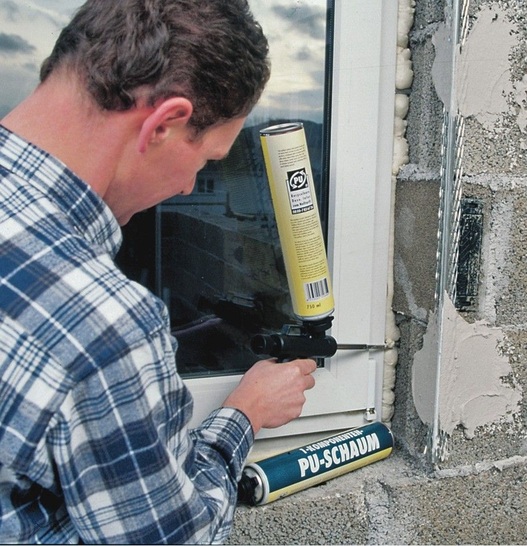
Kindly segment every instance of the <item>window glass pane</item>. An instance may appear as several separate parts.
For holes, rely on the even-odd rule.
[[[326,197],[325,154],[327,108],[325,104],[327,64],[328,8],[326,0],[308,0],[291,2],[259,1],[253,0],[250,5],[269,38],[272,64],[272,77],[265,92],[226,159],[220,162],[210,162],[199,174],[192,195],[174,197],[147,213],[127,230],[136,244],[132,262],[144,282],[149,282],[169,307],[174,333],[180,343],[177,359],[179,373],[188,377],[244,371],[259,358],[250,350],[250,339],[255,333],[280,330],[284,324],[296,322],[292,314],[289,293],[259,139],[259,129],[286,121],[302,121],[305,129],[320,210],[324,221]],[[156,225],[155,241],[146,242],[143,251],[138,251],[137,244],[145,222]],[[142,259],[146,265],[151,259],[151,248],[155,248],[156,270],[153,279],[149,267],[138,268]]]

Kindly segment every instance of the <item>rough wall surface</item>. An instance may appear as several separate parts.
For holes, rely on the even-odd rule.
[[[527,285],[525,259],[527,253],[524,223],[526,210],[525,109],[527,105],[525,54],[526,43],[525,22],[527,7],[523,2],[473,2],[464,4],[469,8],[461,47],[457,53],[457,68],[454,87],[455,103],[465,122],[462,176],[463,198],[476,200],[482,208],[483,235],[479,260],[479,279],[474,304],[469,310],[455,310],[450,303],[444,320],[441,371],[437,372],[433,334],[435,278],[430,273],[435,266],[437,219],[433,217],[441,181],[441,128],[444,110],[451,106],[445,83],[448,36],[445,21],[448,6],[443,10],[418,0],[411,40],[415,78],[411,95],[407,134],[410,146],[410,162],[400,173],[396,195],[395,310],[398,315],[402,338],[407,340],[400,352],[396,400],[413,400],[403,408],[396,405],[393,430],[401,432],[401,440],[416,457],[424,457],[422,422],[431,427],[429,398],[437,394],[443,450],[441,466],[446,467],[510,457],[520,454],[525,443],[525,392],[526,311],[525,296]],[[437,378],[439,372],[439,392],[435,391]]]
[[[326,484],[262,507],[239,509],[229,544],[422,544],[523,544],[527,535],[527,505],[523,497],[527,484],[527,477],[521,464],[465,466],[454,472],[440,471],[430,474],[423,473],[413,461],[396,454],[378,465],[368,466]]]
[[[445,95],[444,70],[437,62],[445,58],[445,28],[451,1],[416,0],[414,22],[410,38],[414,76],[407,119],[408,163],[398,174],[395,201],[394,309],[401,334],[395,386],[395,409],[391,425],[397,441],[395,453],[389,459],[263,508],[241,508],[238,513],[231,544],[523,544],[527,542],[527,302],[527,241],[525,224],[527,210],[527,4],[521,0],[473,0],[464,4],[468,8],[463,46],[458,52],[456,103],[465,121],[462,187],[464,198],[476,199],[482,208],[482,242],[479,257],[477,293],[469,310],[456,309],[450,301],[444,317],[435,317],[436,263],[439,197],[442,172],[441,148],[444,107],[450,103]],[[433,464],[430,455],[432,428],[426,412],[439,403],[441,458]],[[434,323],[443,320],[445,328],[444,361],[438,372],[433,346]],[[432,389],[424,411],[417,399],[426,395]],[[426,383],[429,374],[440,380]]]

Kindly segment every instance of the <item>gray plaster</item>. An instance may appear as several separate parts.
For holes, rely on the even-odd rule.
[[[483,321],[491,327],[498,327],[503,339],[492,351],[513,372],[504,374],[504,384],[516,385],[525,392],[525,351],[521,341],[527,322],[525,295],[527,287],[525,222],[527,198],[526,169],[523,118],[525,86],[526,33],[525,18],[527,7],[524,2],[471,2],[469,33],[463,59],[473,69],[480,53],[479,63],[488,59],[488,72],[481,72],[481,77],[490,72],[494,95],[471,112],[469,99],[478,93],[488,96],[487,82],[479,86],[479,73],[473,70],[466,76],[461,101],[466,113],[463,164],[463,192],[465,197],[477,197],[483,204],[484,228],[479,291],[476,311],[463,316],[468,323]],[[441,88],[431,80],[431,67],[437,60],[438,33],[446,21],[437,18],[437,11],[426,2],[416,3],[416,23],[410,37],[415,78],[411,94],[407,130],[410,164],[399,173],[396,197],[395,263],[395,287],[394,310],[400,314],[401,342],[397,372],[394,426],[404,434],[400,441],[417,457],[426,449],[427,440],[416,423],[414,400],[404,389],[411,388],[408,373],[423,342],[419,329],[425,330],[428,317],[423,318],[423,310],[432,311],[431,294],[435,285],[431,271],[436,262],[433,253],[437,222],[433,215],[433,206],[426,206],[429,201],[437,202],[437,188],[431,182],[440,178],[434,162],[440,159],[437,142],[442,116]],[[513,416],[505,423],[476,426],[470,441],[457,429],[449,428],[449,437],[444,439],[446,460],[440,464],[447,466],[503,455],[514,456],[525,437],[525,394],[519,404],[520,416]],[[475,348],[474,361],[478,359],[478,351],[485,351],[483,342]],[[477,365],[472,373],[475,381],[480,381]],[[405,335],[417,335],[413,341],[405,343]]]

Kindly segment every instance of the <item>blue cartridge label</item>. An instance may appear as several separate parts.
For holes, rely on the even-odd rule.
[[[385,458],[391,453],[393,446],[393,437],[389,429],[381,423],[373,423],[360,428],[353,429],[285,453],[257,462],[251,466],[259,468],[259,472],[265,475],[265,480],[268,484],[269,497],[266,501],[271,501],[314,484],[321,482],[374,461]]]

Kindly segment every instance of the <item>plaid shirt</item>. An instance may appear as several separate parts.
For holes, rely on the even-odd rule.
[[[121,241],[121,231],[113,215],[100,198],[60,162],[0,126],[0,543],[76,543],[80,538],[86,543],[196,543],[221,542],[227,538],[233,519],[237,482],[254,437],[248,420],[240,411],[225,408],[216,411],[196,430],[187,428],[192,411],[192,399],[177,372],[166,306],[145,289],[127,279],[112,261]]]

